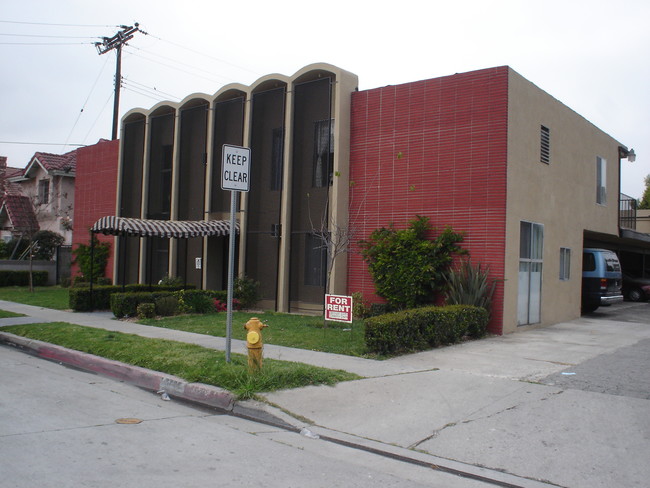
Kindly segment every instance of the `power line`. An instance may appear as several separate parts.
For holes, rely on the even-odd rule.
[[[0,45],[17,45],[40,46],[58,46],[71,45],[75,45],[96,44],[93,42],[86,42],[64,43],[36,43],[16,42],[0,42]]]
[[[83,113],[90,98],[104,70],[108,61],[107,57],[96,79],[91,88],[85,101],[84,102],[80,111],[66,140],[66,144],[68,142],[72,135],[81,117],[82,113]],[[85,143],[85,138],[84,141]]]
[[[164,59],[170,61],[175,64],[185,66],[197,71],[201,71],[201,72],[221,78],[227,81],[231,81],[229,79],[211,71],[201,68],[195,66],[190,64],[179,61],[169,57],[165,56],[140,48],[133,46],[129,46],[128,52],[132,55],[165,66],[170,67],[170,66],[155,60],[131,51],[133,49],[147,54],[153,56]],[[180,68],[174,68],[177,69],[182,69]]]
[[[161,62],[131,51],[127,50],[128,54],[148,61],[168,68],[183,72],[183,73],[207,80],[214,83],[222,83],[222,81],[195,73],[190,72],[185,68],[175,66]],[[231,81],[228,78],[222,77],[216,74],[223,80]],[[178,61],[174,63],[179,64]]]
[[[27,145],[41,145],[64,146],[68,146],[85,147],[87,144],[81,144],[67,143],[63,144],[59,143],[41,142],[37,142],[15,141],[4,141],[0,140],[0,144],[4,144]]]
[[[260,73],[238,65],[229,62],[224,60],[205,53],[182,45],[171,41],[166,40],[154,35],[150,34],[148,35],[151,37],[167,43],[194,53],[217,61],[248,72],[259,77]]]
[[[95,39],[100,37],[98,36],[71,36],[49,35],[27,34],[16,34],[0,33],[0,36],[19,37],[25,37],[46,38],[50,38],[73,39]]]
[[[155,87],[151,87],[129,79],[125,77],[122,78],[123,86],[127,87],[130,84],[136,85],[136,88],[142,89],[154,93],[158,95],[170,97],[175,99],[180,100],[180,98],[176,96],[163,91],[159,90]]]
[[[113,94],[112,92],[107,99],[92,125],[91,126],[83,140],[85,142],[94,128],[97,122],[100,118],[104,111],[106,107],[109,103]]]
[[[28,25],[56,26],[73,27],[94,27],[92,28],[101,27],[118,27],[120,26],[108,25],[84,24],[68,24],[50,23],[34,22],[14,21],[4,20],[0,20],[0,24],[1,23]]]

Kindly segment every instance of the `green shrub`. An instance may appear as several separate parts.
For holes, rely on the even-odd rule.
[[[382,315],[389,313],[393,311],[390,306],[386,303],[372,303],[370,306],[369,316],[372,317]]]
[[[213,298],[211,290],[179,290],[173,294],[178,300],[178,308],[181,313],[206,313],[214,311]]]
[[[0,270],[0,286],[29,286],[29,276],[30,272],[28,271]],[[33,285],[36,286],[46,286],[48,281],[48,271],[32,271]]]
[[[489,279],[489,267],[483,268],[480,264],[474,267],[469,260],[463,260],[458,268],[450,270],[446,279],[448,288],[446,299],[447,304],[470,305],[485,308],[489,312],[491,307],[491,303],[497,281]]]
[[[479,307],[472,307],[464,306],[459,314],[460,320],[467,324],[467,334],[473,338],[479,338],[485,336],[490,318],[489,312],[485,308]]]
[[[128,292],[132,293],[147,292],[161,292],[166,291],[171,292],[180,289],[176,286],[170,286],[138,284],[125,285],[124,289],[121,285],[99,286],[93,286],[93,294],[92,309],[97,310],[107,310],[112,309],[111,300],[111,294],[118,293]],[[70,290],[69,298],[70,302],[70,308],[76,311],[87,311],[91,309],[90,305],[90,289],[87,283],[80,283],[75,280],[75,283]],[[131,316],[135,315],[135,307],[132,312],[127,315]],[[191,288],[192,284],[187,287]]]
[[[391,226],[374,230],[368,239],[360,241],[363,258],[373,279],[377,294],[383,298],[395,309],[413,308],[432,301],[436,293],[443,289],[445,277],[454,253],[462,254],[467,252],[458,245],[463,239],[463,234],[454,232],[450,227],[446,227],[435,239],[428,239],[427,236],[432,228],[429,222],[429,218],[417,215],[415,220],[410,221],[408,229],[396,230]]]
[[[131,317],[136,316],[138,306],[143,303],[150,303],[154,305],[154,310],[156,300],[164,296],[171,296],[173,292],[160,291],[162,292],[133,292],[117,293],[115,292],[110,295],[110,308],[116,318]]]
[[[156,314],[160,316],[172,316],[178,314],[178,299],[172,295],[168,296],[164,296],[159,298],[155,301]]]
[[[489,319],[487,311],[483,308],[463,305],[455,305],[443,307],[425,307],[400,311],[369,318],[365,322],[365,340],[367,348],[373,352],[386,355],[391,355],[421,350],[457,342],[467,335],[479,337],[485,333]]]
[[[93,282],[99,278],[104,276],[110,253],[110,244],[106,242],[100,242],[94,233],[91,237],[93,246],[83,244],[79,244],[77,248],[72,251],[74,256],[73,263],[78,266],[82,276],[85,281],[89,281],[92,274]]]
[[[154,303],[140,303],[137,307],[137,315],[139,319],[154,318],[156,314],[156,307]]]
[[[370,306],[367,301],[363,297],[363,293],[359,292],[352,293],[353,309],[353,317],[356,319],[362,319],[370,316]]]
[[[235,279],[233,293],[234,297],[239,301],[241,308],[251,308],[259,301],[260,295],[260,282],[244,276]],[[227,301],[227,296],[226,298],[222,301]]]
[[[179,277],[172,277],[168,275],[165,275],[158,283],[159,285],[172,286],[179,286],[179,287],[183,285],[183,279]]]

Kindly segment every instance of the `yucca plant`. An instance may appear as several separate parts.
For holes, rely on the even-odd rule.
[[[446,296],[446,302],[450,305],[471,305],[485,308],[489,313],[493,296],[497,281],[489,279],[489,266],[482,267],[480,263],[477,267],[473,265],[469,259],[467,260],[462,260],[458,269],[451,269],[448,273],[446,279],[448,290]]]

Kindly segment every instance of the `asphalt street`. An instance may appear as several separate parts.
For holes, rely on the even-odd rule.
[[[34,357],[5,346],[0,346],[0,488],[67,488],[90,487],[165,488],[218,486],[223,487],[423,487],[476,488],[494,486],[392,459],[259,423],[172,401],[163,401],[160,396],[118,381],[80,371]]]
[[[579,488],[646,487],[650,474],[650,404],[647,372],[650,368],[650,303],[625,303],[602,309],[573,321],[380,361],[368,360],[272,346],[265,347],[265,356],[344,369],[362,374],[366,378],[336,385],[273,392],[264,395],[268,403],[241,407],[282,417],[294,430],[259,424],[241,424],[241,418],[187,410],[180,414],[166,408],[189,408],[174,400],[170,403],[126,384],[87,373],[70,385],[61,382],[70,375],[80,373],[24,354],[4,361],[16,352],[4,346],[0,349],[0,459],[10,460],[10,470],[11,486],[21,486],[21,476],[33,475],[39,486],[46,486],[58,466],[71,466],[72,472],[54,476],[56,486],[107,486],[86,467],[98,462],[97,469],[126,483],[158,468],[168,476],[151,475],[163,485],[139,483],[132,486],[164,486],[169,477],[178,487],[209,479],[204,467],[211,465],[226,476],[225,485],[255,485],[256,476],[267,476],[266,486],[367,486],[368,481],[379,486],[477,486],[477,477],[493,486],[534,488],[553,486]],[[112,320],[104,314],[75,314],[3,302],[0,308],[28,314],[34,322],[57,320],[222,348],[222,339]],[[215,437],[234,444],[240,435],[243,447],[232,450],[248,462],[264,459],[252,478],[242,478],[237,463],[219,450],[226,444],[213,442]],[[135,403],[145,409],[123,409],[127,391],[145,395]],[[128,416],[144,418],[145,422],[132,426],[114,425],[115,419]],[[126,443],[97,440],[113,432],[130,433]],[[303,426],[320,439],[314,439],[295,433]],[[95,437],[58,438],[77,433]],[[284,467],[295,462],[295,470],[284,473]],[[106,399],[96,389],[106,389],[110,393]],[[319,475],[310,479],[306,466]],[[181,446],[169,454],[163,447]],[[206,451],[220,460],[213,464]],[[171,437],[162,436],[166,431],[178,432]],[[146,423],[155,428],[136,430]],[[66,485],[66,475],[77,481]],[[0,325],[21,319],[3,319]],[[175,431],[175,418],[183,428]],[[105,441],[112,449],[101,451]],[[302,458],[303,454],[322,459]]]

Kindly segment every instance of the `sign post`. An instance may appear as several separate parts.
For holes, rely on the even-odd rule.
[[[226,349],[226,362],[230,363],[232,334],[232,314],[234,271],[236,222],[235,218],[237,197],[239,191],[249,192],[250,188],[250,148],[241,147],[224,144],[222,150],[222,170],[221,189],[231,191],[230,227],[227,299]]]
[[[325,298],[325,320],[332,321],[336,321],[350,323],[352,322],[353,301],[351,296],[331,295],[326,293]]]

